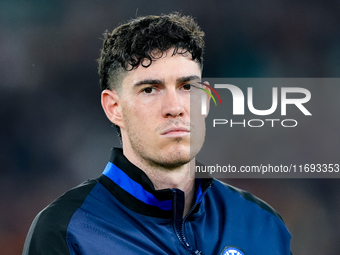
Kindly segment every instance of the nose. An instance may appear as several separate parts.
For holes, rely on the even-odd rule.
[[[163,97],[162,108],[162,116],[166,118],[169,117],[174,117],[183,116],[184,112],[184,108],[183,101],[179,94],[177,90],[173,89],[175,90],[167,90],[167,91],[164,98]]]

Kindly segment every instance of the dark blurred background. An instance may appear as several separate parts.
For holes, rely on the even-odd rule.
[[[110,148],[119,145],[115,132],[101,109],[96,60],[99,56],[102,34],[106,29],[112,30],[121,23],[137,16],[166,13],[177,11],[194,16],[206,34],[205,77],[340,77],[340,2],[333,0],[284,0],[273,0],[255,1],[248,0],[174,1],[117,1],[101,0],[97,1],[35,0],[0,0],[0,206],[0,254],[16,255],[21,253],[26,234],[35,215],[49,203],[68,189],[89,178],[99,176],[109,159]],[[268,202],[281,213],[292,234],[292,250],[294,254],[304,255],[321,254],[335,255],[340,253],[340,215],[340,179],[232,179],[226,181],[241,188],[248,190]],[[305,143],[302,136],[294,141],[295,145]],[[339,140],[338,133],[324,131]],[[248,142],[261,143],[260,138]],[[320,148],[308,148],[316,151]]]

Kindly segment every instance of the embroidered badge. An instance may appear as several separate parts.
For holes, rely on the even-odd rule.
[[[222,255],[246,255],[243,251],[236,247],[232,246],[228,246],[224,248],[221,254]]]

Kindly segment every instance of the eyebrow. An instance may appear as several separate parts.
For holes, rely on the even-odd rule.
[[[139,81],[134,84],[134,86],[139,86],[147,84],[153,85],[158,84],[163,84],[165,83],[164,80],[154,79],[146,79]],[[181,83],[190,81],[195,80],[200,80],[201,78],[199,76],[195,75],[189,75],[191,76],[186,76],[177,78],[176,81],[177,83]]]
[[[155,84],[164,84],[164,81],[156,79],[145,79],[140,81],[139,81],[134,84],[134,86],[138,86],[148,84],[152,85]]]
[[[178,84],[179,83],[186,82],[194,80],[199,80],[202,78],[196,75],[189,75],[191,76],[187,76],[181,77],[176,80]]]

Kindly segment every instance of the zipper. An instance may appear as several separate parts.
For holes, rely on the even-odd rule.
[[[174,229],[177,237],[181,243],[189,253],[189,254],[202,255],[201,251],[192,248],[186,240],[184,233],[184,226],[185,222],[188,217],[193,211],[200,202],[203,197],[211,187],[212,185],[211,183],[206,189],[200,196],[192,207],[186,215],[181,222],[181,226],[179,230],[177,229],[176,218],[175,220],[176,214],[176,207],[175,205],[173,209],[174,211]],[[172,189],[173,195],[174,203],[176,206],[176,193],[175,189]]]

